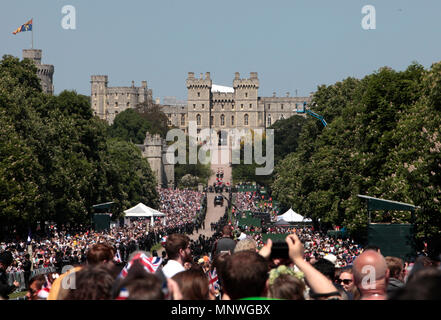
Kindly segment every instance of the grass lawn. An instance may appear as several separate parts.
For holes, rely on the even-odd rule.
[[[9,299],[15,299],[23,297],[26,295],[27,291],[18,291],[20,292],[15,292],[9,295]]]

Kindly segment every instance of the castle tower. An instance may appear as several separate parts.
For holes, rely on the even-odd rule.
[[[212,82],[209,72],[205,73],[205,79],[201,73],[200,78],[195,78],[195,77],[193,72],[189,72],[186,82],[188,93],[187,103],[188,121],[193,121],[197,123],[197,129],[207,128],[211,127],[210,121],[211,113],[211,94]]]
[[[174,178],[174,165],[173,163],[169,163],[167,159],[167,153],[169,152],[173,155],[174,155],[174,151],[169,151],[169,147],[166,142],[163,138],[162,155],[162,162],[164,171],[163,184],[167,186],[169,188],[174,188],[175,179]]]
[[[158,186],[162,185],[164,180],[162,160],[163,152],[163,142],[159,134],[152,135],[147,131],[146,136],[144,143],[145,148],[143,156],[146,157],[150,165],[151,169],[155,176],[157,180]]]
[[[108,76],[104,75],[91,75],[91,105],[95,115],[97,115],[100,119],[107,120],[107,113],[108,115],[107,106],[107,96]]]
[[[38,49],[23,49],[23,59],[29,59],[33,61],[37,68],[37,75],[40,80],[40,82],[43,92],[49,94],[53,95],[54,91],[53,81],[54,67],[53,65],[47,65],[41,64],[42,56],[42,50]]]
[[[233,80],[233,84],[235,100],[235,106],[237,122],[237,127],[252,128],[256,128],[260,126],[259,123],[258,96],[259,81],[258,79],[257,72],[250,72],[250,79],[241,79],[240,75],[237,71],[235,74],[235,79]],[[261,116],[263,117],[263,113]]]

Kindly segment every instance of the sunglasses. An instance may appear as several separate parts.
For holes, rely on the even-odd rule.
[[[352,280],[350,279],[339,279],[338,278],[337,283],[342,283],[342,282],[346,285],[350,284],[351,282],[352,284]]]

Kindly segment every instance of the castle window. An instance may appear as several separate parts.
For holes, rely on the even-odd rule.
[[[118,102],[115,102],[115,108],[118,108]]]
[[[250,109],[252,108],[252,104],[249,105]]]
[[[202,104],[202,109],[204,109],[204,104]]]
[[[244,117],[244,125],[248,125],[249,119],[249,118],[248,114],[245,114]]]
[[[281,110],[283,110],[284,105],[282,103],[281,106]]]
[[[185,125],[185,115],[181,115],[181,125]]]
[[[234,110],[235,106],[234,102],[233,104],[232,102],[232,110]]]
[[[194,111],[196,108],[196,104],[193,104]]]
[[[220,118],[221,122],[221,126],[225,126],[225,116],[222,114]]]
[[[268,106],[268,110],[270,110],[271,105],[269,103]]]
[[[200,97],[200,92],[198,92],[198,97]]]
[[[245,97],[247,98],[248,97],[248,93],[245,93]]]
[[[197,125],[201,125],[201,116],[199,113],[196,117],[197,123]]]
[[[221,105],[222,110],[224,110],[224,104]]]
[[[126,105],[128,107],[130,107],[130,103],[128,101]]]
[[[243,104],[241,104],[241,109],[243,109]]]
[[[231,118],[231,125],[234,126],[234,120],[235,120],[233,115]]]
[[[267,120],[268,126],[271,126],[271,116],[269,113]]]

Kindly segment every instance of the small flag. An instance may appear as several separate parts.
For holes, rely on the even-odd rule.
[[[119,278],[125,278],[128,274],[129,270],[133,264],[137,259],[148,273],[155,273],[162,263],[162,258],[156,257],[148,257],[144,254],[142,253],[138,253],[133,257],[131,261],[128,262],[119,275]]]
[[[210,289],[218,290],[220,289],[220,285],[218,280],[218,276],[215,267],[213,270],[208,272],[209,285]]]
[[[30,20],[18,28],[13,32],[14,35],[20,32],[31,31],[32,31],[32,29],[33,19]]]

